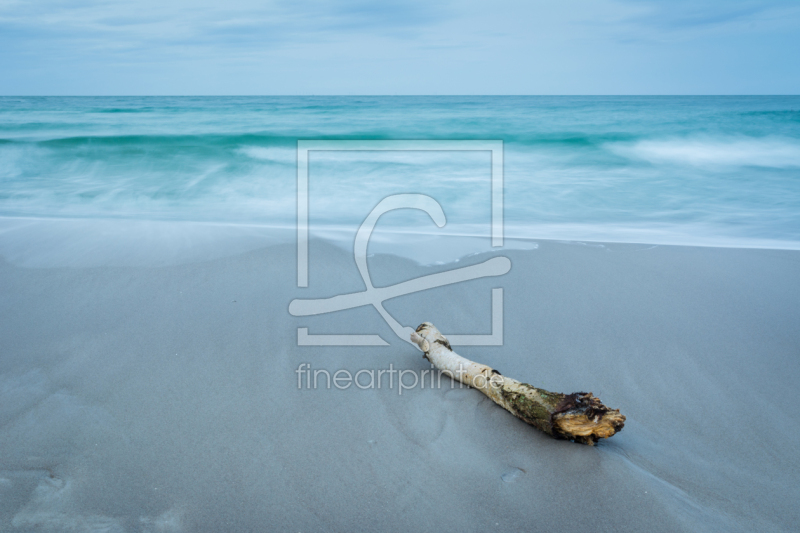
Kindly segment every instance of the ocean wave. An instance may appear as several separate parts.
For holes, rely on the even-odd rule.
[[[794,122],[800,122],[800,110],[769,110],[765,111],[753,111],[741,113],[741,116],[749,118],[750,117],[762,117],[772,119],[779,121]]]
[[[659,140],[643,140],[632,143],[608,144],[607,149],[614,153],[630,159],[646,161],[653,164],[684,165],[702,167],[740,167],[744,166],[778,168],[800,168],[800,141],[794,139],[765,137],[763,138],[739,138],[717,139],[696,138]]]
[[[504,218],[507,224],[538,228],[534,233],[574,239],[610,236],[688,243],[692,234],[800,242],[800,131],[795,120],[799,98],[381,98],[43,98],[0,98],[0,215],[101,217],[291,223],[295,216],[297,139],[361,140],[372,139],[496,139],[504,141]],[[488,152],[319,152],[310,157],[309,203],[311,223],[358,224],[385,195],[422,191],[440,201],[451,225],[490,221],[491,163]],[[613,231],[613,227],[640,228],[645,223],[677,228],[672,236]],[[415,221],[413,214],[396,212],[381,218],[381,226],[401,227]]]
[[[158,109],[151,107],[132,107],[128,108],[106,108],[96,109],[91,112],[98,113],[110,113],[114,114],[119,113],[144,113],[156,111]]]
[[[297,153],[296,148],[268,146],[253,146],[249,145],[240,147],[235,152],[255,160],[294,165],[297,160]]]
[[[544,133],[497,131],[481,135],[465,132],[462,124],[440,124],[434,129],[394,133],[377,129],[363,129],[345,134],[334,134],[313,130],[303,130],[279,132],[273,131],[234,132],[214,131],[194,133],[132,133],[117,135],[111,133],[83,135],[81,130],[89,128],[78,122],[69,123],[69,129],[62,132],[62,126],[43,121],[0,124],[0,131],[6,136],[0,139],[0,143],[37,143],[48,146],[68,148],[87,145],[98,146],[172,146],[191,145],[261,147],[288,147],[295,150],[298,141],[303,139],[324,140],[471,140],[501,140],[508,150],[523,150],[537,147],[570,149],[599,148],[612,144],[634,143],[640,137],[634,134],[618,132],[590,133],[571,131],[548,132]],[[29,137],[31,131],[49,135],[45,137]],[[128,111],[120,110],[113,113],[139,113],[139,111]],[[108,114],[113,111],[101,111]],[[23,134],[15,137],[14,133]]]
[[[237,147],[244,144],[267,146],[275,145],[296,146],[296,137],[259,134],[255,133],[231,134],[212,133],[206,134],[144,135],[93,135],[60,137],[36,141],[34,141],[43,146],[69,148],[87,146],[139,146],[143,147],[152,146],[164,147],[195,146]]]

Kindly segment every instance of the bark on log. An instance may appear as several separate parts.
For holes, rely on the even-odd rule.
[[[570,440],[579,443],[594,445],[599,439],[611,437],[623,428],[626,418],[615,409],[608,408],[590,393],[578,392],[570,394],[553,393],[501,375],[497,370],[461,357],[453,351],[447,339],[430,323],[424,322],[411,335],[411,340],[417,344],[424,353],[423,357],[444,373],[461,382],[482,392],[496,403],[524,421],[538,428],[554,438]]]

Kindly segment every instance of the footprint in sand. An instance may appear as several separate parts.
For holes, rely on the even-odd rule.
[[[501,479],[505,482],[510,483],[516,482],[526,471],[516,467],[501,475]]]

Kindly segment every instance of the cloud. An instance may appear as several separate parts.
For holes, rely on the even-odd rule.
[[[637,15],[630,18],[627,22],[640,25],[649,29],[670,32],[690,30],[705,30],[734,25],[759,23],[763,24],[779,23],[788,17],[797,21],[800,11],[796,2],[784,0],[687,0],[629,0],[629,4],[643,10]]]
[[[41,0],[36,2],[0,0],[0,94],[532,94],[798,92],[800,77],[789,58],[799,52],[800,4],[783,0],[750,1],[662,0],[466,0],[437,3],[420,0],[271,0],[115,1],[83,0]],[[709,71],[716,72],[715,82],[705,80]]]
[[[330,38],[343,33],[393,33],[401,38],[404,32],[435,23],[446,18],[446,8],[432,6],[427,2],[363,1],[327,2],[316,0],[265,2],[214,2],[203,0],[188,2],[166,2],[147,0],[136,2],[108,2],[51,0],[42,2],[11,2],[0,4],[0,32],[14,35],[17,51],[46,44],[82,48],[95,48],[94,44],[119,49],[150,48],[154,45],[187,47],[196,46],[240,46],[244,44],[260,47],[271,44]]]

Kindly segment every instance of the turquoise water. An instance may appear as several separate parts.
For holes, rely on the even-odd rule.
[[[800,97],[88,97],[0,97],[0,216],[182,220],[290,226],[294,223],[296,204],[296,144],[298,139],[496,139],[504,141],[505,225],[509,237],[782,247],[800,248]],[[420,191],[438,199],[447,214],[449,231],[488,236],[490,215],[490,158],[488,152],[314,152],[310,161],[310,218],[315,226],[357,225],[384,195]],[[382,224],[412,231],[436,229],[426,217],[411,212],[386,214]]]

